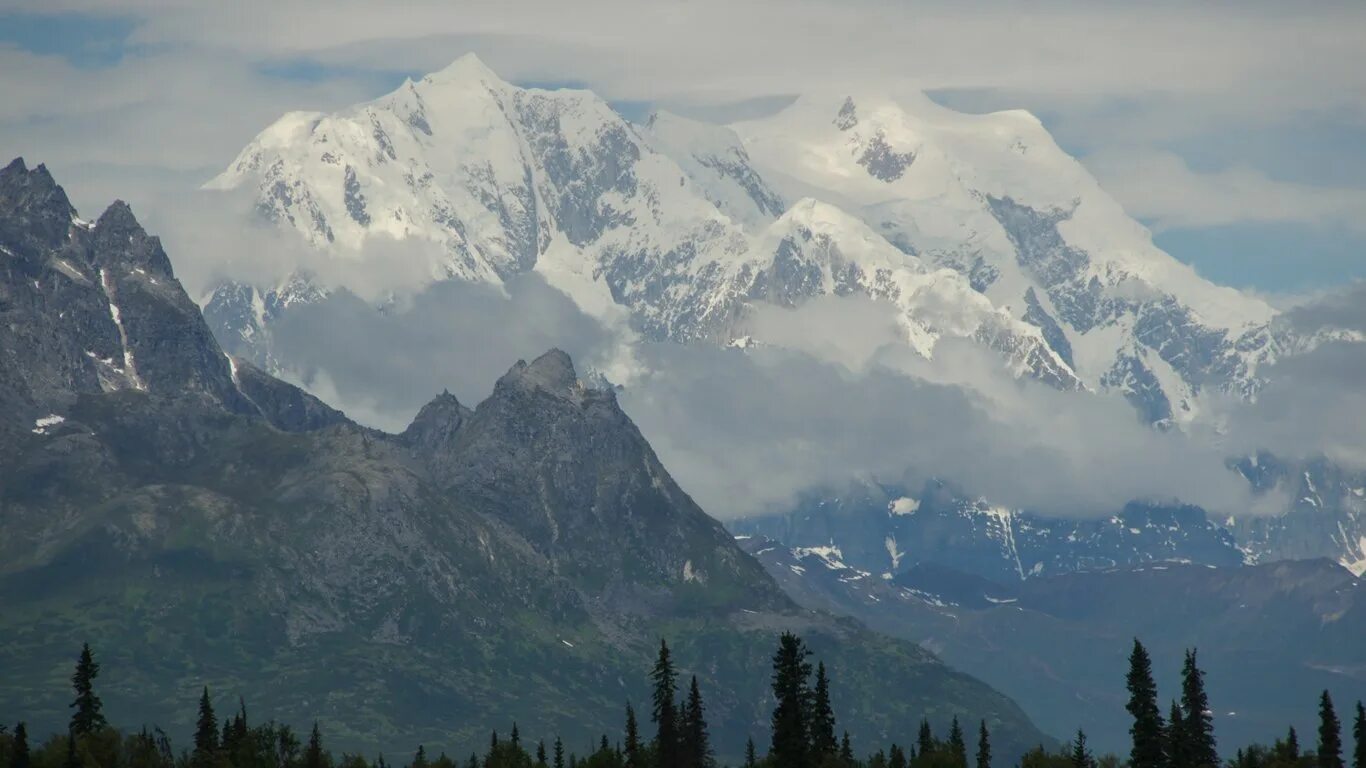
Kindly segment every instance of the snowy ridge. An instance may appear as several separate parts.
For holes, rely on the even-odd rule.
[[[896,302],[908,345],[929,358],[941,336],[968,337],[1001,354],[1013,372],[1070,388],[1082,384],[1039,328],[976,290],[968,277],[942,264],[926,264],[823,196],[798,199],[790,208],[753,166],[737,132],[661,114],[642,127],[629,125],[598,97],[586,91],[522,89],[504,82],[471,55],[451,65],[376,100],[335,114],[289,113],[261,133],[207,189],[253,189],[258,212],[322,251],[336,264],[362,258],[395,258],[368,246],[383,241],[415,242],[416,289],[433,280],[458,279],[497,284],[518,273],[536,269],[597,317],[619,305],[647,338],[728,343],[739,336],[750,304],[760,300],[792,307],[813,296],[859,294]],[[330,275],[325,266],[316,274],[283,276],[277,285],[225,284],[212,293],[205,310],[223,335],[239,340],[258,362],[270,363],[268,325],[295,299],[317,301],[335,287],[349,287],[343,268]],[[415,269],[406,261],[394,271]]]

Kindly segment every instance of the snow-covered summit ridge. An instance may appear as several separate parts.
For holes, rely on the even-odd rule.
[[[928,358],[943,336],[969,337],[1003,354],[1013,371],[1061,386],[1121,390],[1154,422],[1190,421],[1205,391],[1255,392],[1258,366],[1277,355],[1270,306],[1210,282],[1160,250],[1079,163],[1060,149],[1037,118],[1021,110],[971,116],[948,109],[917,93],[804,96],[773,116],[725,127],[658,112],[644,125],[631,125],[591,91],[530,89],[508,84],[471,55],[373,101],[332,114],[290,113],[262,132],[209,188],[250,190],[260,213],[340,262],[387,257],[381,241],[420,242],[423,283],[451,278],[499,284],[515,274],[537,270],[593,314],[620,306],[645,338],[728,343],[743,332],[743,320],[756,300],[792,307],[819,295],[862,295],[896,303],[908,344]],[[215,293],[208,311],[248,344],[265,344],[276,285],[232,286]],[[356,272],[309,275],[318,297]],[[300,277],[280,276],[297,297]]]

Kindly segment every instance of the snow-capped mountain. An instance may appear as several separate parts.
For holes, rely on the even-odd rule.
[[[908,345],[928,357],[941,336],[971,338],[1001,353],[1014,371],[1069,388],[1081,383],[1038,326],[1012,314],[973,288],[967,276],[899,249],[857,217],[815,196],[786,200],[771,190],[732,130],[662,115],[639,128],[625,121],[602,100],[588,91],[523,89],[502,81],[472,55],[372,102],[336,114],[290,113],[260,134],[208,188],[253,190],[259,210],[337,262],[368,257],[367,246],[394,240],[412,243],[423,282],[456,279],[497,283],[535,269],[595,316],[627,309],[634,328],[649,339],[730,341],[738,334],[752,301],[793,306],[812,296],[859,294],[895,302]],[[347,283],[324,270],[308,276],[290,275],[276,285],[224,284],[209,301],[205,311],[225,334],[268,362],[269,322],[292,302],[313,300]]]
[[[1080,163],[1063,152],[1036,118],[1020,110],[972,116],[950,110],[916,93],[896,95],[803,97],[775,116],[734,126],[750,156],[772,185],[786,194],[811,194],[838,204],[906,252],[916,254],[928,264],[957,270],[998,307],[1038,328],[1054,352],[1087,387],[1121,390],[1150,422],[1187,422],[1195,415],[1199,393],[1208,387],[1245,394],[1255,391],[1257,366],[1273,353],[1268,326],[1275,313],[1265,302],[1213,284],[1153,245],[1149,232],[1127,215]]]
[[[808,95],[766,118],[720,127],[660,112],[643,125],[631,124],[591,91],[524,88],[505,82],[471,55],[379,98],[332,114],[291,112],[263,131],[208,188],[249,193],[258,212],[317,251],[309,272],[286,272],[265,283],[235,280],[231,273],[206,301],[205,314],[229,351],[276,370],[270,328],[293,307],[319,301],[338,288],[387,304],[351,267],[364,260],[398,276],[394,293],[452,279],[499,285],[520,274],[536,272],[591,314],[648,339],[727,344],[745,339],[749,314],[758,302],[793,307],[819,296],[864,296],[895,305],[902,342],[931,361],[942,339],[969,339],[997,353],[1011,372],[1065,389],[1121,392],[1151,425],[1182,427],[1202,416],[1202,399],[1214,395],[1254,396],[1265,365],[1319,342],[1289,333],[1262,300],[1210,283],[1166,253],[1026,111],[971,115],[947,109],[918,93]],[[1360,538],[1363,514],[1339,504],[1290,550],[1265,523],[1239,528],[1236,542],[1250,561],[1306,551],[1354,563],[1366,557]],[[1060,553],[1057,568],[1085,560],[1124,562],[1169,556],[1135,551],[1124,523],[1096,539],[1117,542],[1121,550]],[[1212,535],[1201,528],[1175,537]],[[880,547],[888,532],[870,537]]]

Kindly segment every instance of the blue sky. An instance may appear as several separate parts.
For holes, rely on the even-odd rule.
[[[572,84],[596,89],[631,119],[642,119],[656,104],[713,120],[773,107],[808,81],[854,82],[861,87],[888,70],[876,54],[880,6],[811,4],[800,12],[868,36],[865,44],[788,60],[779,48],[756,50],[751,27],[773,25],[778,17],[727,10],[738,32],[719,35],[690,4],[675,5],[658,39],[615,39],[593,23],[592,3],[556,21],[554,6],[480,19],[423,4],[402,18],[342,4],[288,12],[249,0],[231,14],[142,0],[113,16],[76,0],[56,2],[59,14],[11,10],[0,0],[0,56],[6,111],[0,114],[0,139],[8,149],[62,169],[69,188],[88,179],[90,194],[162,200],[217,170],[272,117],[290,108],[331,108],[375,96],[472,48],[510,81],[543,85]],[[1360,16],[1286,15],[1249,5],[1230,18],[1191,15],[1176,5],[1141,17],[1060,3],[1048,7],[1054,27],[1064,22],[1076,39],[1055,36],[1047,26],[925,6],[916,14],[926,34],[961,35],[962,63],[931,50],[919,67],[911,56],[903,67],[944,103],[970,111],[1023,106],[1039,115],[1064,149],[1083,160],[1130,212],[1154,230],[1158,244],[1218,282],[1274,293],[1309,292],[1366,276],[1366,81],[1342,69],[1366,70]],[[1293,59],[1260,50],[1298,25],[1317,42],[1315,56]],[[604,2],[602,19],[616,18],[626,6]],[[1168,45],[1156,60],[1148,34]],[[1223,36],[1200,40],[1201,24]],[[1132,61],[1155,69],[1135,75]]]

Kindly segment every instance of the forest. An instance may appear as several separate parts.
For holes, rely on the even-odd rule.
[[[89,644],[82,647],[71,678],[73,695],[69,728],[33,743],[25,722],[0,726],[0,768],[719,768],[709,731],[701,688],[695,675],[684,684],[665,641],[661,641],[657,660],[649,673],[652,691],[648,712],[638,716],[632,703],[623,704],[623,730],[614,736],[577,734],[533,741],[524,738],[514,722],[504,737],[492,730],[485,750],[462,757],[428,753],[422,744],[400,762],[329,750],[319,723],[313,722],[306,735],[272,719],[252,725],[245,701],[239,698],[235,712],[221,717],[206,686],[199,697],[192,745],[177,750],[162,728],[143,726],[136,734],[110,727],[95,685],[101,669]],[[1319,727],[1312,747],[1303,747],[1293,726],[1271,743],[1242,746],[1226,759],[1220,757],[1211,711],[1195,649],[1185,652],[1180,693],[1163,716],[1148,650],[1135,638],[1126,677],[1132,746],[1129,756],[1093,754],[1081,729],[1069,742],[1051,750],[1042,744],[1004,765],[1020,768],[1343,768],[1366,768],[1366,708],[1357,700],[1352,717],[1353,749],[1345,755],[1343,725],[1327,690],[1319,697]],[[907,738],[857,754],[846,732],[840,732],[831,702],[832,678],[797,635],[784,632],[772,659],[773,706],[767,748],[761,753],[752,737],[743,747],[744,768],[993,768],[994,760],[988,723],[980,719],[971,737],[955,717],[945,737],[937,736],[926,719],[907,729]],[[594,744],[581,755],[565,744]],[[641,722],[647,714],[651,732],[643,732]]]

